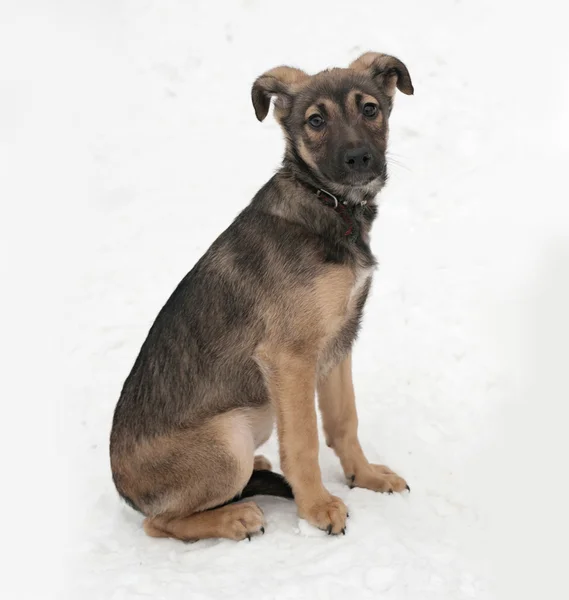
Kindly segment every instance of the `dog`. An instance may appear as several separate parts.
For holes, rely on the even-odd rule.
[[[346,534],[347,506],[324,487],[318,460],[319,447],[315,398],[317,394],[326,442],[337,455],[349,485],[387,493],[410,490],[405,480],[385,466],[370,464],[360,446],[350,358],[376,263],[369,246],[370,229],[377,212],[375,197],[387,181],[386,154],[389,118],[396,90],[413,95],[413,87],[407,67],[395,57],[368,51],[345,68],[332,68],[311,76],[299,69],[285,66],[275,68],[258,77],[252,88],[252,101],[257,119],[263,122],[274,99],[274,115],[283,130],[286,143],[283,164],[179,284],[158,315],[125,382],[114,413],[110,442],[111,470],[120,497],[145,515],[144,529],[148,535],[190,541],[206,538],[251,539],[252,535],[265,532],[265,516],[254,501],[235,502],[261,493],[295,499],[299,516],[331,535]],[[269,461],[254,452],[271,434],[276,421],[282,475],[272,472]]]

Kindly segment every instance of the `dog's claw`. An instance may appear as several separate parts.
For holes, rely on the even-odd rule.
[[[263,535],[265,534],[265,529],[263,525],[260,529],[260,530]]]
[[[251,540],[251,536],[248,532],[246,535],[246,537],[250,543]]]
[[[346,533],[346,528],[344,527],[341,531],[341,532],[344,536]]]
[[[406,484],[406,488],[409,493],[411,490],[408,484],[407,486]]]
[[[328,526],[326,530],[328,535],[331,535],[332,533],[332,524],[328,525]]]
[[[391,489],[390,489],[386,492],[391,495],[393,494],[393,490]]]

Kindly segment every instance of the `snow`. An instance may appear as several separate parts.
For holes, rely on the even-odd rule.
[[[461,599],[567,597],[560,588],[566,553],[566,435],[569,239],[569,208],[566,175],[569,153],[569,52],[563,8],[552,3],[433,0],[429,2],[313,2],[104,0],[94,3],[53,2],[12,5],[0,19],[1,127],[2,271],[5,290],[2,323],[8,404],[3,434],[11,505],[4,512],[14,566],[8,570],[4,598],[47,598],[52,582],[58,598],[104,599],[319,598]],[[360,438],[370,460],[387,464],[410,482],[412,494],[382,495],[345,486],[338,460],[322,442],[320,457],[325,485],[347,503],[351,515],[347,535],[331,539],[298,519],[292,502],[258,498],[268,522],[266,535],[241,544],[220,539],[192,544],[146,538],[139,516],[118,500],[109,474],[108,439],[112,414],[123,381],[156,314],[177,283],[277,167],[284,143],[273,120],[258,124],[250,104],[250,83],[265,70],[284,62],[311,71],[347,63],[369,49],[395,54],[409,66],[416,96],[398,96],[391,121],[391,175],[371,241],[380,264],[354,354],[354,375],[360,420]],[[278,467],[277,443],[273,437],[261,451]]]

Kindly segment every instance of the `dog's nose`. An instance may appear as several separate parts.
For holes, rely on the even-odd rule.
[[[344,157],[345,164],[351,169],[356,170],[363,170],[369,167],[372,161],[372,155],[367,147],[359,147],[345,152]]]

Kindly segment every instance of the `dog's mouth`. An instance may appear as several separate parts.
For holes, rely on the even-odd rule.
[[[347,179],[346,184],[355,187],[362,187],[367,186],[375,182],[384,182],[386,179],[386,173],[380,171],[380,173],[356,175],[350,174]]]
[[[386,183],[388,175],[387,172],[387,163],[381,160],[381,164],[367,170],[357,171],[345,169],[336,169],[327,171],[322,168],[322,174],[331,184],[348,188],[353,188],[366,187],[375,184],[381,187]]]
[[[387,171],[385,167],[379,172],[371,172],[361,173],[347,172],[337,176],[329,178],[330,183],[340,186],[350,188],[354,188],[367,187],[373,184],[381,186],[384,185],[387,179]]]

